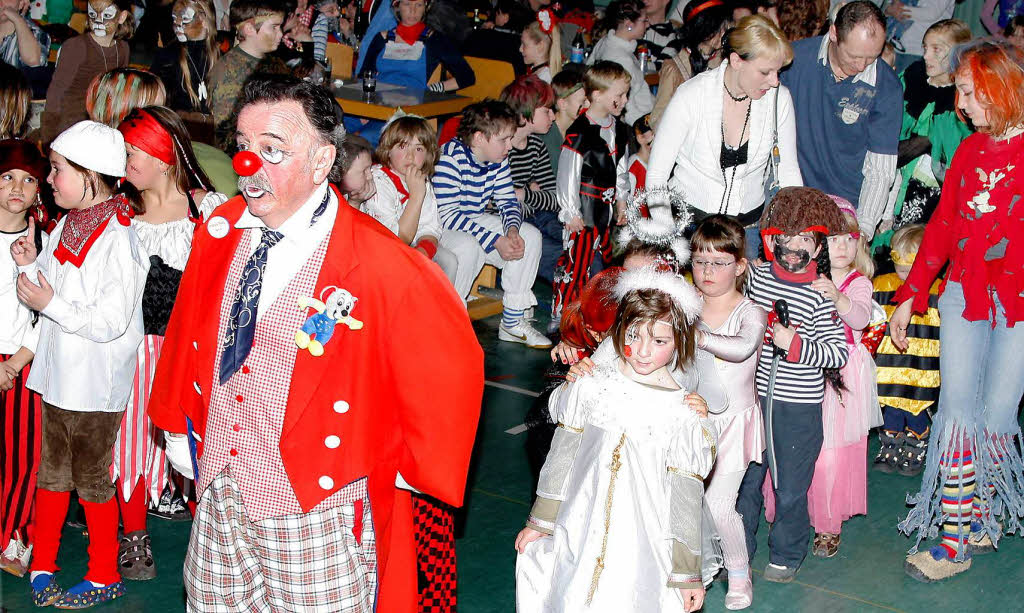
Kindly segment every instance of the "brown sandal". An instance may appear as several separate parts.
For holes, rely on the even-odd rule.
[[[841,539],[839,534],[820,533],[815,535],[815,537],[812,551],[813,555],[820,557],[830,558],[837,555]]]
[[[120,541],[118,554],[120,575],[127,580],[147,580],[155,578],[156,574],[155,564],[153,558],[149,534],[140,530],[124,535]]]

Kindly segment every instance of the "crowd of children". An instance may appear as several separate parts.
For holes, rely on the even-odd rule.
[[[919,581],[938,581],[969,570],[972,556],[996,550],[1001,535],[1019,530],[1024,491],[1017,411],[1024,389],[1020,328],[1024,258],[1018,169],[1024,161],[1024,53],[1007,42],[975,41],[959,20],[938,20],[923,33],[923,58],[899,74],[906,89],[899,154],[884,221],[872,241],[856,203],[811,187],[785,187],[766,196],[758,219],[714,214],[692,223],[684,208],[659,217],[646,174],[656,136],[675,127],[651,118],[652,97],[637,63],[603,59],[645,37],[648,19],[642,2],[619,0],[609,9],[610,29],[586,64],[566,62],[560,9],[541,9],[521,31],[520,52],[527,70],[495,98],[474,102],[439,134],[431,120],[400,112],[365,137],[349,133],[340,147],[340,190],[347,201],[439,268],[460,300],[470,305],[483,266],[498,268],[502,303],[497,340],[551,351],[554,379],[528,414],[527,454],[536,480],[536,500],[516,541],[516,606],[519,611],[691,611],[701,608],[709,581],[724,567],[730,611],[754,606],[753,554],[767,543],[766,581],[793,582],[808,553],[830,559],[841,549],[844,522],[868,512],[868,468],[923,479],[898,529],[917,536],[904,570]],[[0,84],[0,127],[0,352],[0,406],[5,460],[0,466],[0,569],[28,579],[34,605],[83,609],[124,595],[126,580],[152,579],[158,572],[146,514],[163,499],[197,500],[192,479],[172,467],[164,434],[148,416],[152,385],[194,234],[237,189],[230,165],[242,88],[253,75],[291,72],[276,52],[296,15],[272,0],[234,0],[226,12],[202,0],[177,0],[171,10],[176,44],[158,53],[151,72],[128,67],[137,14],[124,0],[89,0],[87,32],[63,43],[34,143],[23,139],[28,105],[25,83]],[[447,504],[418,493],[414,498],[421,610],[455,610],[455,513]],[[57,581],[57,554],[73,491],[88,530],[88,571],[69,588]],[[342,13],[330,0],[307,12],[317,60]],[[723,24],[716,24],[719,62],[738,55]],[[211,146],[195,141],[191,113],[207,117]],[[228,19],[237,44],[220,48],[216,29]],[[679,48],[670,37],[657,45],[668,61]],[[537,282],[550,284],[550,306],[537,300]],[[918,552],[922,540],[938,534],[938,545]],[[772,525],[766,539],[757,535],[762,516]],[[869,459],[869,439],[877,431],[879,451]],[[751,133],[744,122],[737,139],[747,147]],[[714,153],[728,149],[724,124]],[[766,92],[781,86],[771,67]],[[546,331],[536,314],[550,307]],[[307,336],[310,354],[324,346]],[[395,61],[377,40],[382,61]]]

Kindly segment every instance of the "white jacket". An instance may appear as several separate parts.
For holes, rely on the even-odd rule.
[[[635,55],[637,41],[628,41],[618,37],[612,30],[596,43],[587,63],[591,65],[600,60],[605,60],[619,63],[631,76],[629,96],[624,112],[623,120],[629,127],[639,118],[653,109],[655,99],[645,79],[645,75],[641,72],[639,62]]]
[[[647,185],[648,189],[667,184],[678,191],[691,206],[710,214],[718,213],[726,190],[726,178],[732,185],[734,169],[721,169],[723,78],[728,62],[724,61],[719,68],[702,73],[682,83],[676,90],[659,122],[648,166]],[[772,146],[776,95],[774,89],[758,100],[752,101],[747,162],[736,167],[735,183],[721,213],[736,215],[754,210],[763,203],[764,178]],[[778,89],[778,135],[780,154],[779,181],[781,187],[803,185],[796,150],[796,132],[792,98],[787,88],[781,85]]]
[[[64,217],[49,236],[35,262],[18,269],[35,283],[37,271],[41,272],[54,291],[53,297],[41,313],[39,337],[27,387],[41,394],[46,402],[65,410],[115,412],[124,411],[131,395],[136,367],[136,352],[144,334],[141,299],[149,268],[149,258],[143,254],[139,240],[133,228],[121,224],[116,217],[111,218],[89,251],[80,268],[69,264],[62,264],[53,256],[68,217]]]

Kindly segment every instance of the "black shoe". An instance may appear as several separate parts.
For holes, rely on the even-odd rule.
[[[921,438],[914,434],[909,432],[904,435],[903,444],[900,449],[900,458],[897,467],[897,471],[900,475],[912,477],[920,474],[924,467],[928,442],[928,436]]]
[[[874,465],[875,469],[885,473],[892,473],[896,471],[901,457],[901,450],[903,443],[904,433],[899,433],[894,436],[884,431],[880,431],[879,436],[881,447],[878,454],[874,460]]]

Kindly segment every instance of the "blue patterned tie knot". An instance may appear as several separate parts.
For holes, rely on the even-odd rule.
[[[234,373],[240,369],[251,350],[255,331],[255,321],[266,268],[268,251],[283,239],[283,234],[263,227],[260,243],[245,265],[241,277],[238,291],[230,312],[228,325],[224,340],[219,372],[219,380],[222,385],[227,382]]]

